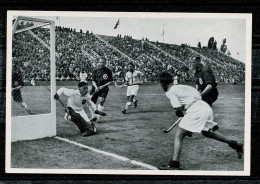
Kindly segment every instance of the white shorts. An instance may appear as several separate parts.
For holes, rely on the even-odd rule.
[[[131,95],[137,96],[138,91],[139,87],[139,85],[134,85],[132,86],[128,86],[127,91],[127,96],[133,96]]]
[[[208,131],[218,124],[214,122],[213,121],[213,112],[210,106],[205,102],[201,100],[199,100],[192,105],[192,106],[187,109],[186,113],[182,119],[179,124],[179,127],[191,132],[196,132],[201,133],[202,129],[204,131]]]

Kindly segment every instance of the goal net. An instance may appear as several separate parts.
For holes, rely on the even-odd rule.
[[[56,92],[55,71],[55,22],[53,21],[29,17],[23,17],[19,16],[13,20],[12,41],[12,78],[11,85],[12,89],[11,91],[12,95],[11,102],[11,141],[36,139],[56,135],[56,108],[54,99],[52,98]]]

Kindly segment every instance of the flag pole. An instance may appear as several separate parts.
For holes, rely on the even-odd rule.
[[[120,18],[117,20],[119,21],[118,30],[118,34],[119,36],[120,26]]]
[[[163,35],[162,33],[163,39],[163,44],[164,42],[164,28],[165,24],[163,22]]]

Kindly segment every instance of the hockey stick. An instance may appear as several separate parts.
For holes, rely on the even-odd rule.
[[[176,121],[172,126],[167,129],[163,129],[163,132],[166,133],[170,132],[181,120],[183,117],[180,117],[180,118],[176,120]]]
[[[117,81],[114,81],[115,86],[120,88],[129,86],[125,84],[124,86],[123,84],[121,85],[117,84]]]

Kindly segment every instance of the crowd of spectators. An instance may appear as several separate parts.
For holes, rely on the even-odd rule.
[[[144,72],[145,76],[145,81],[157,81],[157,76],[161,71],[168,70],[176,76],[182,81],[194,80],[193,59],[195,54],[199,53],[204,56],[203,60],[206,65],[210,65],[216,75],[217,81],[232,82],[236,81],[240,82],[244,81],[245,65],[227,56],[212,50],[193,48],[184,44],[180,45],[167,44],[155,42],[151,42],[146,38],[139,40],[134,39],[130,36],[123,36],[119,35],[116,37],[101,35],[102,41],[94,34],[88,31],[84,34],[82,31],[78,32],[74,29],[61,27],[56,27],[56,80],[80,80],[80,72],[84,69],[87,75],[89,81],[93,70],[96,66],[97,60],[101,57],[105,57],[107,61],[107,65],[112,71],[115,78],[123,80],[124,75],[127,71],[127,65],[130,60],[134,61],[137,70]],[[18,65],[23,73],[25,82],[29,81],[33,78],[36,80],[50,80],[50,50],[31,35],[29,31],[14,34],[13,45],[13,64]],[[31,31],[44,42],[49,46],[50,40],[50,34],[48,29],[42,28],[36,28]],[[147,45],[147,42],[152,43]]]

